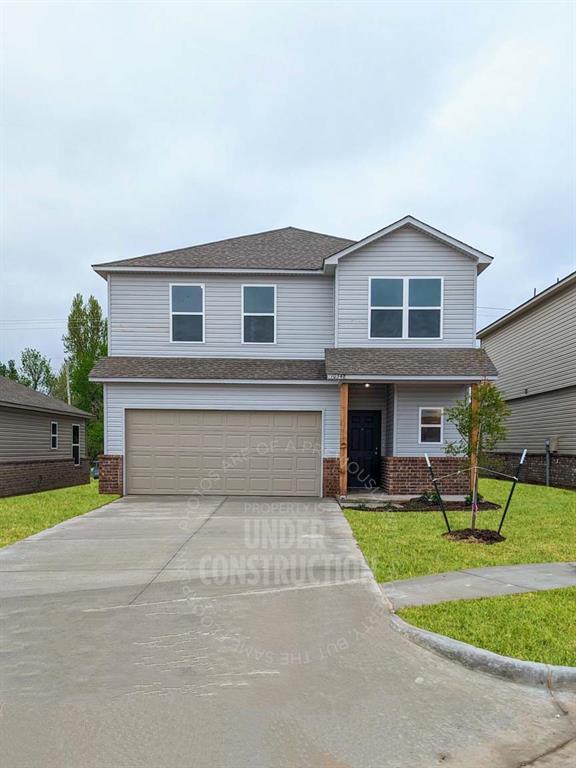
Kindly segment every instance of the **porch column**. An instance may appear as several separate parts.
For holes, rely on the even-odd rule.
[[[471,466],[470,473],[470,491],[472,494],[476,485],[477,471],[476,467],[478,463],[479,435],[478,412],[479,405],[478,394],[478,384],[474,382],[471,386],[471,423],[470,446],[470,462]]]
[[[348,413],[349,387],[348,383],[341,383],[339,388],[340,398],[340,444],[339,467],[339,494],[344,497],[347,494],[348,454]]]

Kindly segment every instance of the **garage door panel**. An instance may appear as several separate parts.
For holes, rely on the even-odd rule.
[[[320,490],[321,454],[321,414],[317,412],[299,412],[275,411],[127,410],[126,415],[126,481],[128,493],[168,493],[243,494],[318,495]]]

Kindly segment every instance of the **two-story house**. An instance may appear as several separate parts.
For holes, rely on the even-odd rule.
[[[445,455],[446,442],[458,437],[444,413],[475,382],[497,376],[485,351],[475,347],[476,277],[491,263],[491,257],[409,216],[357,242],[291,227],[94,266],[108,282],[109,356],[96,364],[91,379],[104,384],[105,420],[105,452],[100,465],[101,490],[133,494],[338,495],[353,487],[381,487],[389,493],[415,493],[429,486],[424,454],[432,455],[439,475],[453,471],[458,461]],[[447,492],[464,492],[468,478],[462,475],[444,480]]]

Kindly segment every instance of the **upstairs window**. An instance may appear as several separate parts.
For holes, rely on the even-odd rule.
[[[419,443],[424,444],[441,444],[443,441],[443,409],[439,407],[421,407],[419,410]]]
[[[369,338],[430,339],[442,338],[442,306],[443,278],[382,278],[372,277],[369,282],[370,315],[369,320]]]
[[[242,290],[242,343],[247,344],[274,344],[276,340],[276,285],[243,285]]]
[[[72,454],[75,467],[80,465],[80,426],[75,424],[72,427]]]
[[[51,424],[51,450],[58,450],[58,422],[53,421]]]
[[[203,343],[204,339],[204,286],[200,284],[172,284],[170,288],[171,320],[171,342]]]

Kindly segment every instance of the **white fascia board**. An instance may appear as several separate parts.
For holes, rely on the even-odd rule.
[[[218,379],[194,379],[150,378],[124,377],[112,378],[88,377],[91,382],[107,384],[114,383],[139,383],[162,384],[215,384],[274,385],[333,385],[338,382],[326,380],[266,380]]]
[[[411,382],[434,381],[450,382],[454,381],[459,382],[471,382],[487,380],[492,381],[496,380],[497,376],[485,376],[481,375],[473,376],[388,376],[384,375],[380,376],[366,374],[368,375],[344,375],[338,376],[336,375],[328,376],[329,380],[334,382],[351,381],[372,382],[370,381],[381,382],[395,382],[402,381]]]
[[[487,265],[491,263],[494,258],[430,226],[411,216],[407,216],[349,246],[329,257],[324,262],[325,266],[328,265],[337,264],[340,258],[354,252],[360,248],[365,246],[397,230],[406,226],[410,226],[442,242],[475,259],[480,264]]]
[[[106,267],[98,265],[92,265],[92,269],[97,273],[104,277],[109,273],[157,273],[180,274],[247,274],[254,275],[258,274],[283,275],[323,275],[322,269],[306,270],[274,269],[268,269],[260,268],[248,269],[205,268],[197,267],[191,268],[181,267],[177,268],[171,267],[146,267],[126,266]]]

